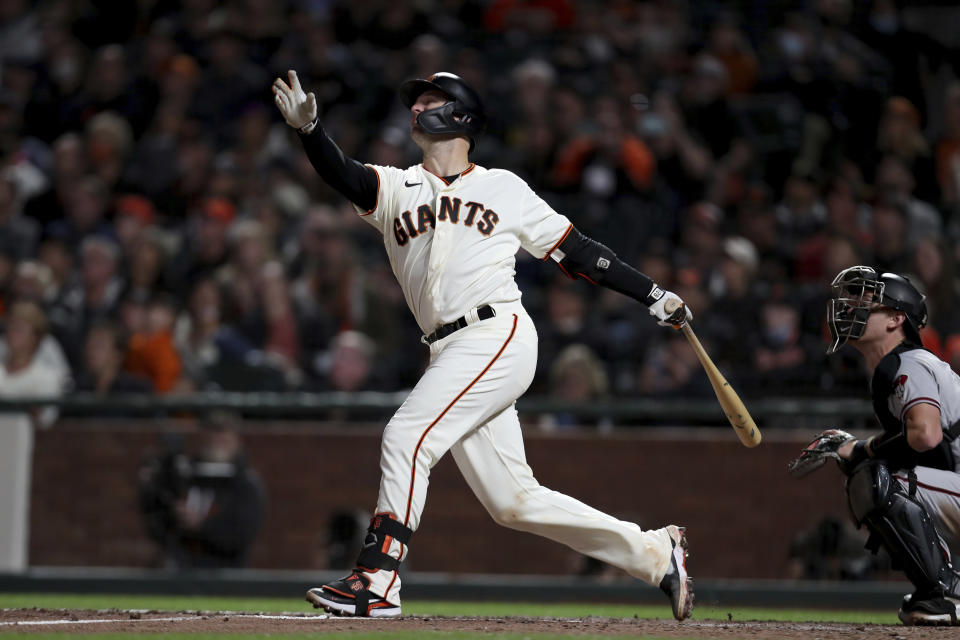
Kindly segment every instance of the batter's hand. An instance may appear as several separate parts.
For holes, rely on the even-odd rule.
[[[272,86],[272,90],[275,96],[275,103],[286,121],[290,126],[304,133],[309,133],[308,126],[314,124],[318,114],[317,103],[314,93],[304,93],[295,70],[288,70],[289,85],[280,78],[276,78]]]
[[[680,329],[685,323],[690,321],[694,318],[692,312],[687,305],[683,303],[682,299],[674,293],[669,291],[664,291],[662,296],[649,307],[650,314],[658,319],[658,324],[662,326],[670,326],[676,329]],[[680,307],[671,313],[667,313],[665,306],[670,299],[680,303]]]

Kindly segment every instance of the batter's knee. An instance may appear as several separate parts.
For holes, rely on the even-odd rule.
[[[416,432],[403,424],[402,422],[391,420],[384,429],[381,440],[381,444],[384,451],[413,451],[422,430]]]
[[[532,515],[530,502],[532,495],[530,491],[521,490],[509,499],[505,500],[499,504],[487,505],[488,511],[495,522],[502,526],[515,529],[524,529],[525,525],[535,521],[536,517]]]
[[[523,520],[522,514],[515,503],[507,506],[491,509],[489,511],[490,515],[497,524],[510,528],[516,528]]]

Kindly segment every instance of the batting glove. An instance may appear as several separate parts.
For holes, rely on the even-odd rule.
[[[648,297],[656,299],[649,305],[649,310],[650,314],[658,319],[658,324],[662,326],[670,326],[677,329],[682,327],[684,323],[691,321],[693,317],[691,310],[685,305],[680,297],[674,293],[669,291],[664,291],[655,285]],[[679,303],[680,307],[675,310],[671,313],[666,313],[665,306],[669,300],[673,300]]]
[[[314,93],[304,93],[295,70],[288,70],[289,85],[278,77],[272,85],[272,90],[275,96],[275,103],[287,123],[292,127],[305,134],[311,132],[316,125],[318,116],[317,102]]]

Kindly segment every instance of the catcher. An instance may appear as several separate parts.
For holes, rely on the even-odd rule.
[[[901,566],[916,590],[905,597],[897,616],[906,625],[957,625],[960,602],[960,576],[951,565],[951,550],[960,550],[960,400],[960,379],[950,366],[922,347],[919,331],[927,321],[925,298],[905,277],[891,273],[879,274],[871,267],[857,266],[842,270],[833,281],[827,316],[832,342],[826,353],[830,354],[848,342],[863,355],[867,369],[873,372],[870,386],[874,411],[884,431],[863,441],[835,428],[819,434],[789,466],[790,472],[799,478],[822,466],[830,457],[836,460],[845,474],[849,508],[858,525],[866,525],[870,533],[867,547],[875,552],[883,544],[896,566]]]

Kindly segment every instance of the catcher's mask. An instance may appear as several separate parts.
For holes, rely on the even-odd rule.
[[[408,108],[412,107],[420,95],[429,90],[436,90],[448,96],[449,101],[439,107],[421,112],[417,117],[417,124],[429,134],[454,134],[466,136],[470,143],[469,151],[473,151],[477,140],[485,127],[487,119],[486,113],[478,94],[460,77],[452,73],[438,72],[426,79],[412,79],[401,84],[399,91],[401,101]]]
[[[856,340],[863,336],[870,313],[877,308],[890,308],[905,313],[905,320],[902,326],[907,340],[918,347],[923,345],[918,331],[927,324],[927,313],[924,296],[905,277],[891,273],[877,274],[876,270],[867,266],[855,266],[842,270],[831,283],[831,296],[827,305],[827,319],[832,341],[826,353],[832,354],[849,340]]]

